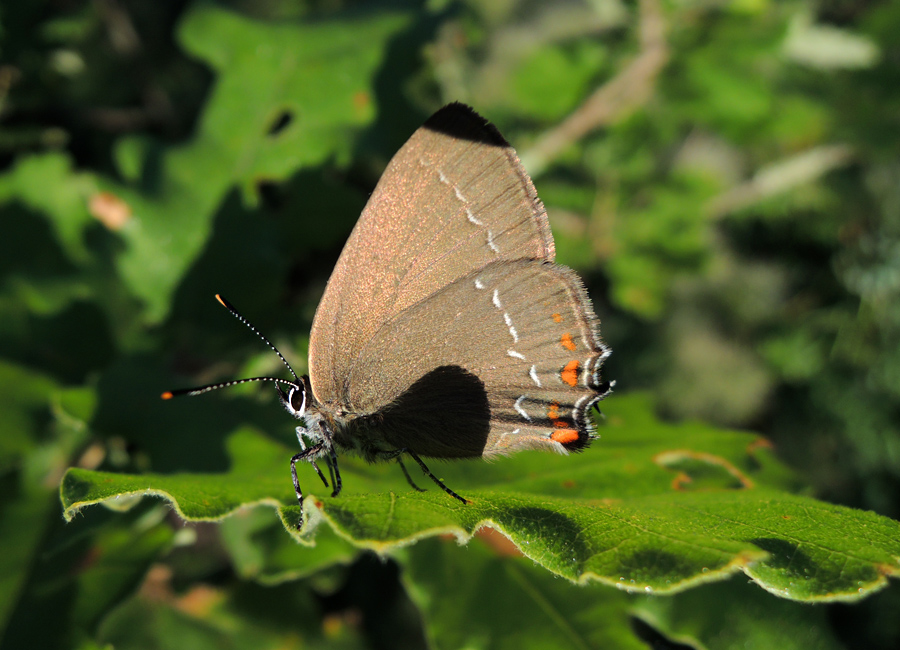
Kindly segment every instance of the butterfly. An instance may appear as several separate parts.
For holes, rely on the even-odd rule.
[[[389,163],[348,240],[330,278],[312,324],[309,349],[309,376],[298,377],[282,354],[223,297],[217,299],[275,351],[294,378],[253,377],[163,393],[163,397],[195,395],[246,382],[272,381],[287,412],[304,423],[295,428],[301,450],[290,459],[291,476],[302,514],[303,496],[297,474],[297,463],[309,462],[327,487],[329,483],[317,463],[322,460],[329,470],[334,497],[342,490],[337,451],[353,451],[369,461],[397,460],[410,484],[418,490],[402,460],[409,456],[447,495],[468,502],[430,472],[422,458],[448,459],[501,456],[529,448],[565,453],[584,450],[596,433],[588,412],[611,391],[613,383],[601,380],[600,369],[611,352],[599,335],[599,323],[580,278],[573,271],[554,262],[555,249],[546,211],[516,154],[497,129],[469,107],[455,102],[439,110],[416,131]]]

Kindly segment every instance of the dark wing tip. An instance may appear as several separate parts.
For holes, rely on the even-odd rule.
[[[489,122],[469,106],[458,102],[454,102],[442,108],[432,115],[423,125],[427,129],[457,138],[499,147],[506,147],[510,146],[494,125]]]

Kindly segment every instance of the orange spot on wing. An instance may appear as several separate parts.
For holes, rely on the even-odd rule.
[[[559,402],[551,402],[547,410],[547,416],[550,420],[554,421],[559,419]]]
[[[560,341],[563,347],[570,351],[573,351],[577,348],[570,333],[564,333],[561,338]]]
[[[580,362],[577,360],[573,360],[568,363],[560,373],[563,382],[573,387],[576,386],[578,378],[578,373],[580,366]]]
[[[167,400],[173,398],[173,393],[169,391],[166,391],[161,394],[161,398],[165,400]]]
[[[554,313],[552,316],[554,322],[559,323],[562,321],[562,315],[558,313]]]
[[[573,429],[559,429],[551,434],[550,438],[558,443],[565,444],[571,443],[577,441],[579,437],[578,431]]]

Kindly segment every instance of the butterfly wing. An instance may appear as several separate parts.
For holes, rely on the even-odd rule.
[[[390,162],[353,231],[335,267],[313,321],[309,354],[311,382],[315,398],[327,408],[342,408],[348,398],[352,368],[358,367],[376,332],[407,309],[468,274],[498,261],[524,259],[553,260],[554,247],[545,210],[515,153],[495,128],[465,105],[452,104],[437,112],[415,133]],[[380,366],[380,359],[364,358]]]
[[[526,448],[543,448],[562,452],[586,447],[593,432],[587,412],[608,390],[598,371],[609,352],[598,335],[598,322],[578,276],[565,267],[541,260],[497,261],[461,278],[386,322],[364,347],[350,370],[346,405],[352,412],[375,414],[360,421],[368,436],[388,444],[383,447],[406,448],[422,456],[446,458],[503,454]]]

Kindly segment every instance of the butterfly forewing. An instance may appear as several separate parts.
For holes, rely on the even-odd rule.
[[[515,154],[496,129],[466,106],[454,103],[432,116],[391,160],[350,237],[333,272],[313,322],[309,355],[312,389],[319,402],[331,408],[344,407],[351,381],[350,369],[357,366],[377,331],[399,314],[470,273],[498,261],[522,259],[553,260],[554,249],[545,210]],[[380,365],[386,353],[376,358],[366,357],[368,362]],[[427,314],[430,324],[443,315]]]

